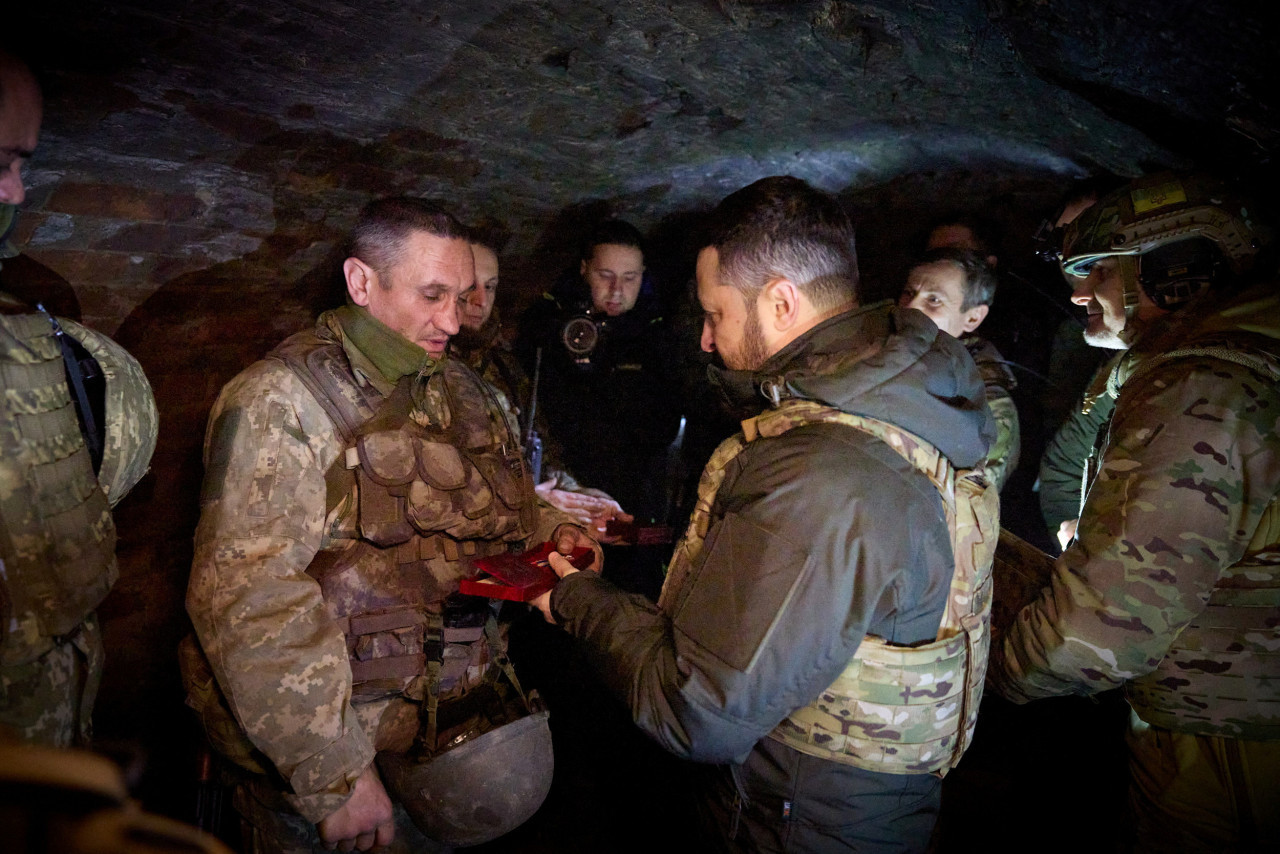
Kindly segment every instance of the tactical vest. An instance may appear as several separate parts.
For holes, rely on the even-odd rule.
[[[1179,634],[1154,671],[1124,684],[1126,696],[1136,713],[1147,723],[1178,731],[1255,740],[1280,740],[1280,686],[1274,666],[1275,652],[1280,641],[1280,492],[1266,506],[1239,562],[1225,569],[1210,593],[1206,607]],[[1118,365],[1108,382],[1113,394],[1158,366],[1183,357],[1205,356],[1240,364],[1280,384],[1280,378],[1271,363],[1241,348],[1226,346],[1189,346],[1144,361],[1127,377]]]
[[[115,551],[116,533],[105,493],[97,481],[68,388],[63,357],[48,318],[6,299],[0,305],[0,506],[0,663],[15,665],[31,661],[49,649],[49,639],[69,634],[99,605],[117,578]]]
[[[429,378],[405,377],[388,398],[355,381],[340,342],[307,331],[286,340],[268,356],[287,364],[325,409],[346,447],[327,474],[328,544],[306,570],[319,582],[327,608],[346,634],[356,703],[404,693],[415,699],[460,695],[478,682],[488,668],[491,647],[484,639],[485,615],[471,615],[450,626],[444,602],[470,570],[469,557],[504,552],[523,543],[534,531],[537,513],[533,485],[524,470],[516,433],[489,387],[459,359],[445,359]]]
[[[714,453],[700,480],[696,508],[684,538],[677,548],[659,604],[668,610],[703,547],[714,502],[729,462],[759,436],[774,437],[809,423],[836,423],[866,432],[885,442],[934,484],[943,500],[956,566],[936,641],[919,646],[899,647],[873,635],[866,636],[841,675],[810,704],[791,713],[769,736],[806,754],[872,771],[897,774],[944,773],[956,765],[971,741],[986,673],[992,586],[991,569],[999,530],[997,493],[977,471],[956,471],[937,449],[901,428],[871,418],[853,415],[811,401],[791,400],[743,424],[743,433],[724,441]]]

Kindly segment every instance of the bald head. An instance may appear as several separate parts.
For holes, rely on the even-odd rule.
[[[20,170],[26,159],[30,157],[36,146],[42,117],[42,98],[37,82],[28,68],[19,60],[0,51],[0,204],[19,204],[26,198]]]

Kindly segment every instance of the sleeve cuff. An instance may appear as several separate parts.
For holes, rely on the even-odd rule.
[[[352,784],[374,759],[376,752],[369,738],[360,726],[348,727],[343,737],[298,765],[288,779],[294,794],[285,797],[303,817],[316,824],[337,809],[350,797]]]

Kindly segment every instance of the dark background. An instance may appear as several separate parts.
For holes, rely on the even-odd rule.
[[[999,228],[1003,294],[1035,284],[1051,296],[1013,300],[1028,311],[1055,317],[1066,286],[1032,259],[1029,236],[1073,180],[1103,171],[1129,177],[1158,168],[1207,167],[1241,176],[1265,195],[1276,186],[1273,157],[1279,141],[1274,28],[1262,2],[995,0],[842,2],[580,2],[257,0],[146,0],[130,3],[40,0],[0,11],[0,44],[32,64],[46,91],[45,125],[17,235],[27,255],[5,265],[3,283],[115,337],[140,359],[156,391],[162,427],[152,472],[118,509],[121,579],[102,608],[109,659],[95,719],[101,740],[133,755],[136,790],[150,808],[189,819],[195,743],[177,677],[175,643],[189,630],[182,604],[191,554],[205,417],[221,384],[340,298],[341,239],[362,203],[381,194],[410,193],[444,199],[461,218],[499,220],[508,233],[500,305],[511,318],[569,263],[581,224],[606,213],[628,218],[654,239],[649,264],[674,306],[691,272],[690,226],[724,194],[767,174],[793,173],[842,196],[859,225],[859,248],[868,298],[895,294],[908,259],[929,221],[949,210],[980,211]],[[1120,706],[1063,699],[1020,710],[990,701],[972,755],[950,781],[943,847],[958,847],[976,827],[1004,826],[980,847],[1014,847],[1044,821],[1056,829],[1036,846],[1076,848],[1118,819]],[[667,832],[649,819],[654,803],[575,819],[568,764],[547,811],[506,850],[601,850],[589,828],[645,843]],[[1039,439],[1024,432],[1051,387],[1020,367],[1025,457],[1004,504],[1007,524],[1043,541],[1031,490]],[[640,746],[625,759],[659,782],[671,769]]]

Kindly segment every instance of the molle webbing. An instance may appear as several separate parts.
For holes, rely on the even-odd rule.
[[[12,620],[35,615],[41,637],[68,635],[101,602],[116,579],[115,531],[105,494],[97,482],[68,388],[62,354],[47,318],[35,313],[0,312],[0,479],[0,557],[3,561],[8,613],[1,615],[0,638],[8,631]],[[23,657],[15,642],[4,651],[7,659]]]
[[[928,443],[892,425],[808,401],[791,400],[743,424],[743,433],[726,441],[715,451],[699,483],[697,506],[685,536],[677,548],[660,602],[667,611],[676,606],[685,580],[702,547],[710,522],[710,514],[728,463],[759,437],[772,437],[811,423],[837,423],[866,432],[885,442],[934,484],[943,500],[957,564],[936,642],[916,647],[894,646],[875,636],[866,637],[840,677],[811,704],[792,713],[769,736],[804,753],[882,773],[944,773],[957,763],[971,740],[986,671],[991,590],[991,566],[998,533],[997,494],[978,473],[955,472],[947,459]]]
[[[519,450],[505,419],[472,370],[456,360],[445,361],[430,377],[406,375],[387,397],[355,381],[341,344],[324,334],[292,336],[271,354],[291,368],[325,410],[346,448],[326,474],[328,516],[338,512],[328,531],[329,545],[316,556],[306,571],[320,583],[327,607],[346,635],[355,697],[362,701],[401,693],[420,699],[428,693],[467,689],[488,666],[488,651],[478,631],[466,638],[447,627],[439,634],[440,605],[469,571],[469,558],[500,553],[527,538],[534,526],[524,518],[534,506],[532,487],[522,469],[513,470],[504,451],[508,444],[519,466]],[[428,392],[415,402],[424,382]]]

